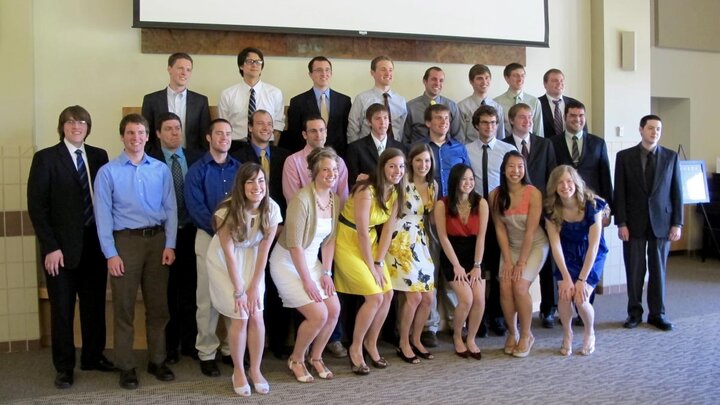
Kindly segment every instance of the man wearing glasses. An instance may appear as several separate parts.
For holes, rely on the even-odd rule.
[[[233,130],[231,152],[237,150],[247,141],[249,132],[248,125],[248,118],[257,110],[266,110],[273,116],[274,139],[279,139],[281,129],[285,128],[282,91],[276,87],[261,81],[261,76],[264,65],[264,57],[262,51],[253,47],[247,47],[238,54],[237,61],[239,72],[242,78],[241,82],[226,89],[221,93],[218,108],[218,116],[229,121]]]
[[[472,167],[476,177],[476,191],[487,199],[490,192],[500,185],[500,167],[505,154],[516,149],[514,145],[501,141],[496,137],[498,126],[502,124],[502,115],[493,107],[489,105],[481,105],[472,116],[472,124],[479,138],[466,146]],[[485,253],[483,259],[482,268],[489,273],[485,275],[489,291],[483,323],[477,336],[486,337],[490,328],[496,335],[502,336],[505,332],[505,326],[500,305],[500,298],[498,278],[500,251],[496,237],[493,223],[491,219],[488,223],[485,241]]]

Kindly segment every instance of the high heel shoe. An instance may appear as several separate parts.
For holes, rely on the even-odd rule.
[[[396,350],[397,355],[404,361],[410,364],[416,364],[420,363],[420,359],[415,355],[411,357],[405,356],[401,348],[398,347]]]
[[[424,352],[420,351],[417,347],[411,344],[410,346],[413,352],[418,356],[423,359],[430,360],[434,359],[434,355],[430,352]]]
[[[560,354],[565,357],[571,356],[572,354],[572,336],[570,336],[569,339],[566,337],[563,338],[563,341],[560,350]]]
[[[481,351],[475,352],[469,351],[469,356],[476,360],[480,360],[482,359],[482,355]]]
[[[288,366],[290,371],[295,377],[298,382],[305,383],[309,383],[314,381],[314,379],[305,366],[302,362],[297,362],[291,359],[288,359]],[[302,375],[298,376],[295,372],[294,366],[298,365],[302,367]]]
[[[357,375],[367,375],[371,372],[370,371],[369,367],[365,364],[363,363],[359,365],[355,365],[350,354],[351,353],[348,353],[348,357],[352,372]]]
[[[367,349],[363,348],[364,355],[367,354],[370,359],[372,364],[374,368],[383,369],[387,368],[388,367],[388,363],[387,361],[384,357],[380,356],[377,360],[373,359],[369,352],[368,353]]]
[[[513,351],[512,354],[514,357],[523,358],[528,356],[533,345],[535,340],[533,336],[531,334],[527,340],[527,345],[524,349],[520,346],[520,342],[518,342],[518,344]]]
[[[270,387],[268,383],[264,383],[253,383],[253,387],[255,391],[259,394],[264,395],[268,394],[270,391]]]
[[[591,354],[595,351],[595,337],[594,335],[590,335],[584,339],[583,346],[582,350],[581,350],[580,354],[587,356]]]
[[[512,355],[518,343],[518,338],[515,334],[515,336],[509,334],[506,339],[506,341],[505,345],[503,349],[504,353],[508,355]]]
[[[327,367],[324,362],[322,358],[318,358],[320,359],[311,359],[309,360],[309,364],[315,369],[321,379],[325,379],[328,380],[333,379],[334,375],[333,374]],[[313,366],[316,364],[321,365],[322,371],[317,371],[316,367]]]
[[[235,384],[234,377],[234,373],[232,376],[232,380],[233,388],[235,393],[240,396],[247,397],[251,396],[251,392],[250,385],[246,383],[244,386],[236,386]]]

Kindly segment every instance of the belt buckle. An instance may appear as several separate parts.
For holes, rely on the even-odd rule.
[[[144,228],[146,229],[142,229],[142,237],[146,238],[154,236],[155,230],[154,228]]]

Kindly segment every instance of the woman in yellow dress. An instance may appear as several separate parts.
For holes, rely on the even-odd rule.
[[[393,294],[388,269],[385,265],[384,259],[390,244],[392,233],[398,214],[398,206],[403,204],[404,195],[402,191],[402,186],[405,172],[405,156],[400,149],[388,148],[380,155],[376,172],[368,178],[356,183],[339,219],[339,225],[336,244],[335,264],[336,268],[335,281],[337,292],[364,296],[364,301],[357,313],[349,355],[352,370],[355,374],[364,375],[369,374],[369,368],[364,361],[363,348],[367,351],[375,368],[387,368],[387,361],[378,353],[377,342],[380,331],[388,312]],[[386,230],[379,239],[376,227],[380,225]]]

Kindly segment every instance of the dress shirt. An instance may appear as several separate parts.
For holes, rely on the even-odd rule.
[[[112,232],[127,229],[138,229],[163,225],[165,230],[165,247],[175,249],[177,226],[177,209],[172,176],[168,167],[163,163],[145,154],[137,165],[131,162],[124,150],[120,155],[99,169],[95,181],[95,216],[99,239],[103,253],[107,259],[118,255]]]
[[[557,105],[560,110],[560,116],[564,118],[562,120],[563,130],[565,130],[564,112],[565,106],[564,98],[561,96],[558,98],[553,97],[546,93],[545,96],[547,97],[550,108],[552,115],[551,117],[543,117],[548,120],[554,121],[554,117],[556,106],[555,101],[559,100],[559,103]]]
[[[283,194],[288,204],[299,190],[312,182],[310,169],[308,168],[307,157],[313,149],[307,145],[302,150],[291,155],[286,159],[283,168],[282,182]],[[336,183],[332,190],[337,196],[342,203],[348,198],[348,169],[343,159],[338,156],[338,178]]]
[[[319,112],[321,109],[320,107],[321,97],[323,94],[325,95],[326,105],[329,113],[331,107],[330,100],[330,89],[329,87],[323,91],[313,86],[313,90],[316,100]]]
[[[82,157],[86,171],[88,180],[92,178],[90,174],[90,169],[86,153],[84,147],[84,143],[78,148],[68,141],[67,139],[63,138],[64,143],[68,149],[72,160],[75,165],[77,170],[77,156],[75,152],[77,150],[82,150]],[[91,181],[89,181],[90,194],[92,199],[93,193],[93,189],[94,187]]]
[[[387,142],[387,134],[382,140],[378,139],[371,131],[371,138],[373,141],[376,149],[379,151],[382,150],[379,148],[383,148],[382,149],[383,152],[386,148]],[[381,152],[377,154],[380,156]]]
[[[573,142],[572,137],[575,136],[577,137],[577,142],[580,155],[580,158],[582,158],[583,144],[583,137],[584,131],[581,129],[578,133],[574,134],[567,131],[565,131],[565,138],[567,145],[569,153],[572,159],[572,148]]]
[[[384,104],[384,92],[380,89],[374,88],[358,94],[352,104],[349,116],[347,135],[347,143],[349,144],[371,132],[369,124],[365,117],[365,114],[369,106],[376,103]],[[388,100],[392,120],[391,124],[393,129],[394,138],[402,143],[404,125],[407,114],[406,102],[405,98],[391,90],[387,90],[389,95]]]
[[[544,137],[543,120],[541,107],[539,99],[522,91],[517,95],[520,99],[520,102],[529,105],[532,110],[533,116],[533,127],[532,131],[536,136]],[[511,107],[516,104],[515,98],[516,94],[509,88],[507,91],[494,99],[499,104],[503,107],[504,113],[504,124],[507,132],[513,132],[508,117],[508,113]],[[548,117],[548,119],[552,119],[552,117]]]
[[[530,134],[525,134],[524,138],[517,135],[513,133],[512,136],[517,146],[517,150],[522,153],[522,142],[525,141],[527,150],[528,152],[528,156],[531,152],[531,139]],[[527,166],[526,169],[527,171]]]
[[[488,191],[490,192],[500,185],[500,167],[505,154],[510,151],[517,150],[513,145],[506,142],[502,142],[495,138],[487,143],[488,147]],[[482,147],[484,144],[479,139],[469,144],[465,145],[475,176],[475,191],[482,196],[482,157],[483,151]]]
[[[218,164],[208,152],[188,169],[184,190],[186,207],[196,227],[205,231],[210,235],[214,235],[212,220],[213,215],[219,203],[230,195],[234,182],[236,173],[241,163],[229,155],[223,164]]]
[[[183,152],[183,148],[179,148],[174,151],[161,147],[161,149],[167,165],[171,170],[172,164],[172,158],[173,154],[178,155],[178,162],[180,165],[183,177],[184,178],[187,174],[188,170],[187,161]]]
[[[441,145],[439,145],[432,141],[430,137],[426,137],[421,142],[429,145],[433,151],[436,166],[435,171],[435,179],[440,186],[438,198],[442,197],[447,195],[448,182],[450,171],[455,164],[463,163],[469,165],[471,164],[465,145],[458,141],[450,137],[446,137],[446,142]]]
[[[248,108],[250,92],[251,87],[243,81],[226,89],[221,93],[218,108],[218,113],[219,117],[228,120],[231,124],[233,132],[232,139],[236,141],[246,139],[248,132]],[[277,88],[269,84],[260,81],[254,85],[256,111],[261,109],[269,112],[272,116],[274,130],[281,131],[285,128],[283,97],[282,92]]]
[[[648,155],[652,153],[655,154],[657,160],[657,145],[649,150],[644,147],[641,142],[640,146],[640,150],[641,166],[643,171],[643,175],[644,175],[646,166],[647,166]]]
[[[468,144],[479,139],[479,135],[477,130],[472,123],[472,117],[475,112],[482,104],[483,100],[478,95],[472,94],[458,103],[458,108],[464,128],[463,131],[464,139],[458,139],[466,144]],[[496,136],[497,139],[502,139],[506,136],[505,132],[504,117],[504,108],[494,100],[488,97],[485,97],[484,101],[486,105],[493,107],[497,110],[498,118],[498,122]]]
[[[174,113],[180,117],[181,121],[181,127],[183,135],[182,140],[184,147],[185,145],[185,135],[184,131],[186,127],[187,94],[187,88],[180,92],[174,92],[168,85],[167,90],[167,99],[168,111]],[[157,129],[153,128],[149,128],[148,130],[153,132]]]
[[[429,130],[425,123],[425,111],[431,104],[432,99],[425,94],[411,100],[407,104],[407,117],[405,121],[404,134],[403,142],[407,144],[411,144],[416,142],[429,135]],[[448,107],[450,115],[450,126],[448,135],[464,143],[465,136],[462,127],[461,117],[457,106],[455,102],[439,95],[434,98],[435,103],[444,105]]]

